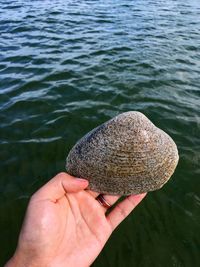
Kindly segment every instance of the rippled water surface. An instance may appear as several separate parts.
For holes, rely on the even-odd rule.
[[[101,123],[122,112],[130,110],[137,110],[142,112],[173,137],[179,148],[180,161],[173,178],[163,189],[149,194],[145,200],[122,224],[114,234],[93,266],[97,267],[108,266],[173,267],[200,267],[200,90],[200,2],[196,0],[159,0],[57,1],[10,1],[0,1],[0,165],[1,169],[0,186],[0,266],[13,252],[28,200],[32,193],[56,173],[64,170],[66,156],[73,144],[85,133]]]

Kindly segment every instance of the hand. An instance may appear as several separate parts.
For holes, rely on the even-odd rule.
[[[88,185],[88,180],[75,178],[65,173],[60,173],[51,180],[35,193],[31,198],[19,238],[18,245],[15,254],[5,267],[87,267],[92,264],[104,246],[112,232],[127,215],[137,206],[140,201],[144,198],[145,194],[130,196],[118,204],[107,216],[105,215],[106,209],[95,199],[99,194],[90,190],[84,190]],[[104,195],[104,197],[110,204],[114,204],[120,196],[114,196]]]

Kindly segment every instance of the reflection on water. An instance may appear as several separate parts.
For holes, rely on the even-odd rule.
[[[33,1],[0,1],[0,115],[1,126],[0,143],[1,148],[0,209],[1,249],[0,264],[12,254],[28,199],[33,192],[57,172],[64,170],[65,158],[72,145],[85,133],[106,120],[124,111],[135,110],[143,112],[158,126],[171,135],[178,145],[181,161],[173,178],[162,190],[149,194],[147,198],[114,234],[95,263],[94,267],[107,266],[179,266],[199,266],[200,262],[199,250],[200,242],[198,238],[200,217],[199,213],[200,201],[199,181],[200,169],[200,88],[200,3],[196,1],[169,0],[165,1],[137,0],[132,2],[127,0],[118,1]]]

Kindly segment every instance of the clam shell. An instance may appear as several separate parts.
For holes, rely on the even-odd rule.
[[[136,194],[156,190],[162,187],[169,179],[173,173],[177,165],[179,156],[176,145],[169,135],[157,127],[142,113],[134,111],[130,111],[119,115],[92,130],[76,143],[69,153],[66,162],[66,168],[68,173],[76,177],[80,177],[88,179],[90,189],[104,194],[123,195]]]

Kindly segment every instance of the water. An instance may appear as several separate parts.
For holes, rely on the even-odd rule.
[[[200,225],[200,186],[199,182],[200,170],[200,42],[200,2],[196,0],[159,0],[57,1],[11,1],[0,1],[0,158],[1,175],[0,182],[0,267],[13,252],[28,200],[32,193],[55,174],[64,170],[65,158],[72,145],[85,133],[106,120],[124,111],[133,110],[141,111],[157,125],[171,135],[177,144],[180,152],[180,162],[173,178],[162,190],[149,194],[145,200],[121,225],[115,232],[99,257],[93,265],[95,267],[110,266],[167,267],[200,266]]]

